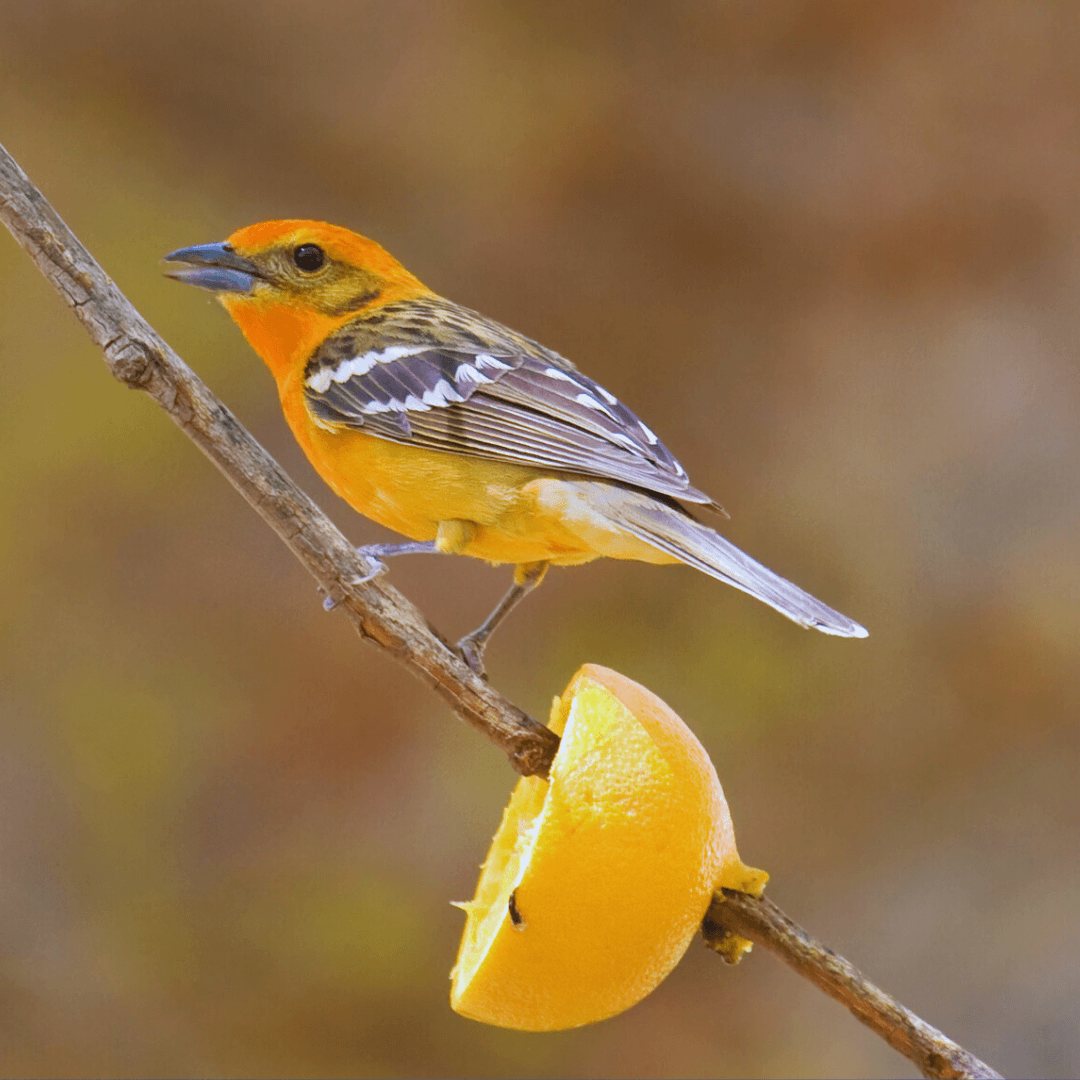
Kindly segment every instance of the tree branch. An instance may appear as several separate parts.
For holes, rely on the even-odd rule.
[[[724,887],[714,899],[701,928],[707,945],[723,953],[724,940],[734,933],[767,947],[821,990],[848,1008],[851,1013],[899,1052],[915,1063],[926,1077],[959,1078],[1000,1078],[996,1071],[903,1006],[864,977],[851,963],[812,937],[766,897],[758,899]]]
[[[546,776],[558,747],[558,737],[501,696],[469,668],[415,606],[391,586],[377,580],[365,581],[370,565],[140,315],[72,233],[6,150],[0,145],[0,217],[100,347],[111,373],[128,387],[147,392],[189,436],[281,538],[366,640],[381,646],[442,697],[458,716],[481,731],[506,753],[520,774]],[[998,1077],[997,1073],[866,981],[854,967],[810,937],[769,901],[726,890],[715,898],[702,928],[707,942],[715,948],[734,933],[766,946],[838,1001],[931,1077]]]
[[[114,376],[130,388],[143,390],[156,400],[258,512],[345,613],[362,636],[382,646],[445,699],[460,717],[482,731],[509,755],[513,767],[524,775],[545,775],[558,745],[558,736],[504,699],[464,663],[417,609],[393,587],[380,581],[363,582],[371,567],[306,494],[298,488],[210,390],[146,322],[76,238],[7,152],[0,146],[0,216],[104,352],[104,359]]]

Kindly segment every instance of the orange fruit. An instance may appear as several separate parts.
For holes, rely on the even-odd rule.
[[[724,886],[759,895],[769,875],[745,866],[738,856],[731,818],[717,775],[704,749],[683,721],[655,694],[612,670],[585,664],[552,706],[551,727],[563,737],[548,780],[528,776],[517,783],[481,872],[474,900],[462,905],[468,916],[452,978],[451,1005],[460,1014],[497,1026],[534,1031],[566,1029],[610,1017],[638,1002],[662,981],[686,951],[717,888]]]

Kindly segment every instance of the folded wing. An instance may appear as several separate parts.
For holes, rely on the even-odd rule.
[[[392,441],[481,458],[611,480],[665,496],[716,507],[708,497],[690,485],[684,469],[650,429],[612,395],[584,375],[552,361],[553,354],[534,356],[524,351],[474,351],[414,342],[389,345],[328,363],[310,363],[305,392],[313,415],[320,424],[358,429]]]

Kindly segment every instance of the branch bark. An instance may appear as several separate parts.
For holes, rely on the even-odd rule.
[[[146,391],[190,437],[278,535],[344,613],[362,637],[383,648],[439,694],[459,717],[478,729],[504,751],[519,774],[546,776],[558,747],[559,737],[501,696],[469,668],[415,606],[390,585],[378,580],[364,581],[370,566],[315,504],[288,477],[209,389],[138,313],[7,152],[0,145],[0,217],[97,343],[112,374],[129,388]],[[767,947],[847,1008],[930,1077],[999,1077],[996,1072],[868,982],[847,962],[813,939],[770,902],[724,889],[714,900],[702,928],[707,943],[716,948],[733,933]]]
[[[735,933],[773,951],[800,974],[849,1009],[852,1014],[897,1050],[916,1064],[925,1077],[964,1078],[1000,1078],[1000,1074],[867,980],[853,965],[807,933],[766,897],[759,899],[725,888],[715,896],[701,928],[707,945],[723,953],[724,940]]]

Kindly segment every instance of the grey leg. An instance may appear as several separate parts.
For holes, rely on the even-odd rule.
[[[468,666],[479,675],[485,676],[483,653],[488,641],[495,630],[509,614],[542,580],[549,564],[544,561],[519,566],[515,572],[515,583],[480,627],[459,640],[457,647]]]
[[[411,542],[392,544],[377,544],[361,546],[356,549],[358,553],[372,560],[373,566],[371,571],[357,583],[364,583],[385,572],[387,568],[381,558],[406,554],[437,553],[436,541]]]
[[[358,553],[374,559],[385,557],[408,554],[437,553],[436,540],[423,542],[411,542],[391,544],[376,544],[361,546],[356,549]]]
[[[369,581],[385,572],[387,568],[381,559],[387,557],[407,554],[438,553],[435,540],[424,542],[409,542],[393,544],[378,544],[366,545],[356,548],[357,553],[370,559],[373,565],[370,571],[355,583],[359,584]],[[328,611],[333,610],[337,602],[328,596],[323,602],[324,609]]]

